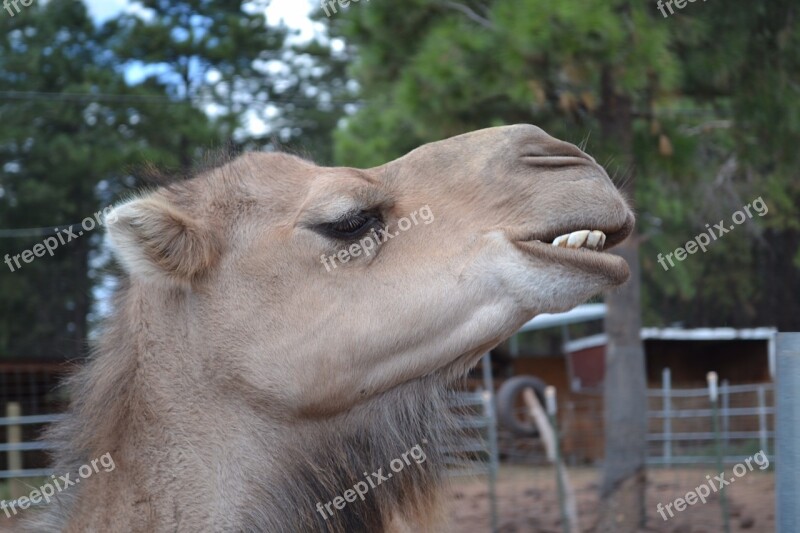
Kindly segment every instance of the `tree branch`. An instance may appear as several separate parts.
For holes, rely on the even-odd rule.
[[[471,20],[488,29],[494,30],[495,28],[494,24],[488,19],[480,15],[466,5],[450,1],[446,1],[442,3],[444,6],[460,12],[467,16]]]

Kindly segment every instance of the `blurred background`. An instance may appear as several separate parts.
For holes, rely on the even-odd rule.
[[[775,427],[775,344],[778,331],[800,331],[800,181],[797,174],[800,157],[800,3],[788,0],[633,1],[621,0],[332,0],[314,4],[301,0],[146,0],[16,0],[0,8],[0,274],[0,402],[6,434],[0,461],[7,482],[0,489],[0,498],[13,495],[22,477],[47,475],[44,445],[33,441],[43,425],[58,417],[67,400],[55,385],[82,362],[118,278],[95,214],[152,182],[154,174],[185,175],[221,156],[248,150],[287,150],[325,165],[367,167],[381,164],[427,142],[490,126],[529,122],[582,147],[602,164],[637,209],[637,230],[621,252],[635,268],[628,287],[573,314],[534,324],[498,348],[469,382],[483,448],[470,456],[488,466],[488,473],[458,479],[450,502],[458,531],[560,531],[567,527],[555,471],[537,432],[496,424],[497,405],[483,401],[509,379],[529,374],[558,389],[558,424],[582,531],[602,523],[607,531],[645,527],[652,531],[773,530],[775,521],[773,468],[752,473],[728,495],[663,521],[655,509],[702,483],[706,475],[763,449],[771,458]],[[729,232],[712,238],[704,251],[686,245],[723,221]],[[626,505],[613,494],[631,479],[636,512],[619,513]],[[708,399],[707,372],[716,371],[721,388],[717,406]],[[632,363],[610,374],[607,363],[616,350]],[[636,444],[636,453],[626,455],[624,440]],[[508,401],[525,412],[521,395]],[[647,466],[649,481],[637,480]]]

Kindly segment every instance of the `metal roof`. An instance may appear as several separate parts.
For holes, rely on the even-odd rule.
[[[699,328],[693,329],[671,328],[641,328],[641,339],[646,340],[652,339],[682,341],[720,341],[743,340],[762,340],[767,341],[769,375],[774,378],[776,365],[776,352],[775,341],[778,332],[777,328],[767,327],[742,329],[726,328]],[[607,334],[599,334],[567,342],[563,346],[564,352],[568,354],[584,349],[607,345]]]
[[[606,304],[581,304],[568,312],[551,314],[546,313],[537,316],[522,326],[518,331],[518,333],[529,331],[537,330],[593,320],[604,319],[606,312]]]
[[[698,328],[694,329],[672,328],[641,328],[641,339],[680,340],[710,341],[729,340],[773,340],[777,332],[777,328],[763,327],[761,328],[742,329],[726,328]],[[566,352],[570,352],[607,344],[607,337],[604,333],[566,342],[564,348]]]

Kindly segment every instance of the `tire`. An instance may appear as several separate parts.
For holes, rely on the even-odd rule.
[[[525,405],[521,398],[523,390],[532,387],[543,408],[545,404],[545,392],[546,384],[538,378],[531,376],[515,376],[503,383],[496,396],[498,419],[501,425],[516,435],[521,436],[535,437],[540,434],[534,422],[528,417],[524,420],[520,418],[519,409],[521,405]]]

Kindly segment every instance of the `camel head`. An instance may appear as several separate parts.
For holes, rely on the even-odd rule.
[[[482,130],[423,146],[398,159],[373,169],[321,167],[297,157],[276,153],[250,153],[196,178],[157,191],[119,206],[110,217],[110,239],[133,284],[145,287],[154,309],[169,313],[162,320],[190,320],[185,336],[188,350],[208,359],[213,378],[257,401],[280,405],[289,413],[313,417],[341,412],[397,385],[433,373],[462,374],[483,353],[501,342],[535,314],[567,310],[592,296],[623,283],[630,273],[623,259],[606,251],[629,235],[635,217],[601,166],[576,146],[553,138],[536,126],[520,125]]]
[[[565,310],[626,280],[629,271],[623,259],[605,252],[630,234],[634,216],[601,167],[577,147],[550,137],[539,128],[521,125],[483,130],[423,146],[394,161],[372,169],[326,168],[286,154],[248,154],[191,179],[163,187],[118,206],[107,217],[110,241],[126,272],[93,358],[72,380],[73,402],[68,416],[53,428],[47,440],[60,443],[55,472],[75,472],[89,459],[109,453],[117,466],[112,475],[91,477],[40,516],[28,530],[111,531],[433,531],[439,520],[438,488],[444,483],[444,444],[449,440],[447,385],[535,314]],[[335,497],[411,449],[419,460],[357,502],[337,506]]]

